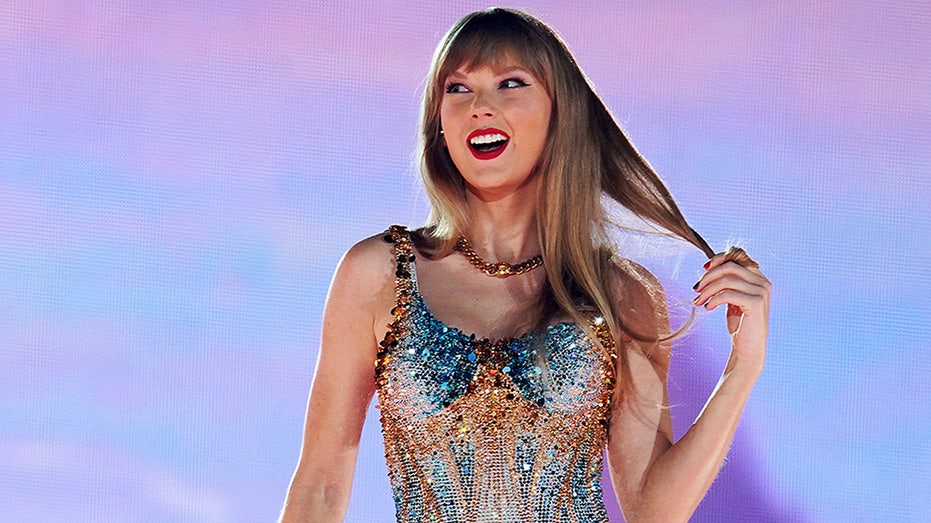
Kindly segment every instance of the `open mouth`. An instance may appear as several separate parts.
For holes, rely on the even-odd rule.
[[[500,130],[492,128],[487,128],[474,131],[468,136],[468,141],[469,149],[476,158],[484,160],[495,158],[503,152],[507,146],[510,138],[507,134]]]

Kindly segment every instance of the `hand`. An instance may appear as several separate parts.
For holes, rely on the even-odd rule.
[[[771,284],[759,269],[759,265],[749,257],[743,249],[732,247],[726,252],[716,254],[704,266],[707,271],[694,288],[698,295],[693,302],[711,311],[723,304],[727,305],[727,325],[732,341],[732,357],[754,364],[758,371],[762,369],[768,331],[768,317],[771,289]]]

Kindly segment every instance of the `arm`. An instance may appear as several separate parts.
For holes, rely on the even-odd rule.
[[[301,454],[289,488],[281,517],[282,522],[306,521],[323,522],[338,522],[343,520],[348,504],[360,436],[367,409],[374,392],[373,363],[376,357],[378,333],[383,333],[394,295],[390,247],[377,237],[362,241],[348,251],[341,261],[332,281],[325,306],[320,350],[309,396]]]
[[[721,379],[699,416],[683,437],[673,445],[665,382],[669,364],[668,347],[661,343],[631,341],[627,343],[629,364],[636,394],[615,403],[609,435],[608,454],[610,471],[616,494],[628,521],[687,521],[705,494],[722,464],[734,435],[743,408],[763,365],[767,332],[770,283],[756,267],[732,262],[723,254],[717,254],[705,265],[708,270],[696,287],[696,305],[712,309],[725,304],[728,308],[728,325],[732,340],[731,354]],[[661,299],[646,300],[635,293],[630,307],[621,319],[626,324],[646,325],[655,337],[669,331],[668,320]]]

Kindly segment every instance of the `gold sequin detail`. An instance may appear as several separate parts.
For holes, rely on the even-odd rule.
[[[607,521],[601,490],[602,459],[615,380],[613,363],[577,323],[561,323],[515,338],[491,340],[468,335],[435,319],[419,293],[414,274],[414,253],[408,231],[392,225],[385,239],[395,246],[397,300],[387,334],[382,341],[374,368],[387,464],[399,522],[598,523]],[[614,345],[605,323],[596,317],[588,325],[603,346],[613,352]]]

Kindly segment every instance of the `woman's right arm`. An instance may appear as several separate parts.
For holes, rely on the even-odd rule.
[[[334,275],[325,305],[320,349],[309,397],[300,458],[289,488],[280,520],[284,523],[295,522],[341,522],[347,509],[361,431],[366,413],[374,391],[374,361],[376,357],[378,337],[384,334],[394,299],[394,283],[391,247],[378,236],[364,240],[351,248],[343,257]]]

